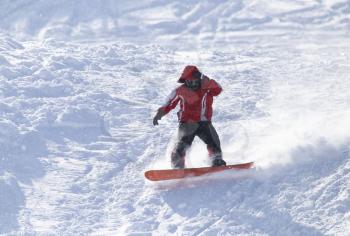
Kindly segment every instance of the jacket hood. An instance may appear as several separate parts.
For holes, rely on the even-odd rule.
[[[179,83],[183,83],[187,80],[197,80],[195,79],[197,78],[193,77],[193,73],[196,72],[200,72],[197,67],[192,65],[189,65],[185,67],[181,75],[181,76],[178,81]]]

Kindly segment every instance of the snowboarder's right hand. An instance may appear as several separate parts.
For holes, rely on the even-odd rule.
[[[161,109],[159,109],[157,113],[153,119],[153,125],[155,126],[159,124],[158,121],[162,119],[161,118],[165,115],[165,112]]]
[[[153,119],[153,125],[155,126],[160,124],[158,122],[161,118],[156,115]]]

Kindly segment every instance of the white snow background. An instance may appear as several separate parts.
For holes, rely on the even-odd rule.
[[[241,0],[233,1],[215,0],[193,1],[145,0],[116,1],[112,0],[77,1],[61,0],[0,0],[0,235],[270,235],[350,235],[350,2],[346,0]],[[143,171],[154,168],[169,168],[169,155],[176,135],[177,125],[175,111],[162,119],[158,127],[153,127],[151,118],[175,85],[182,70],[187,63],[197,65],[203,73],[216,80],[223,86],[224,92],[215,100],[213,122],[221,138],[225,160],[231,164],[255,160],[256,166],[252,171],[157,184],[145,181]],[[187,159],[187,166],[208,166],[205,147],[197,138]]]

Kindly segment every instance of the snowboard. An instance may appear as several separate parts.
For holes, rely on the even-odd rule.
[[[202,167],[196,168],[174,169],[152,170],[147,170],[144,174],[147,179],[153,181],[160,181],[167,180],[180,179],[188,177],[194,177],[212,173],[214,173],[227,170],[236,170],[249,169],[253,167],[254,162],[247,162],[249,163],[244,163],[240,164],[230,165],[215,167]]]

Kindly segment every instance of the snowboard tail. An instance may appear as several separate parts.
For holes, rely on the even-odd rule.
[[[187,177],[192,177],[199,176],[207,174],[212,173],[228,170],[240,170],[249,169],[253,167],[254,162],[247,162],[249,163],[244,163],[240,164],[230,165],[215,167],[205,167],[195,168],[175,169],[153,170],[149,170],[144,173],[145,177],[149,180],[154,181],[168,180],[177,179],[181,179]]]

